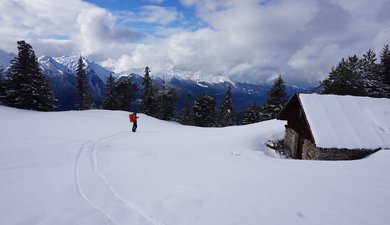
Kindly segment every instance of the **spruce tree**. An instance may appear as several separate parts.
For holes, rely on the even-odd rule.
[[[378,59],[376,59],[376,55],[370,48],[365,55],[363,53],[363,57],[360,62],[360,70],[359,72],[361,75],[362,82],[364,87],[364,92],[368,95],[366,96],[375,97],[380,97],[382,96],[384,91],[383,88],[379,71],[379,66],[374,62]]]
[[[11,81],[10,78],[4,77],[6,76],[2,76],[1,78],[0,76],[0,105],[5,105],[10,106],[13,99],[9,97],[9,92],[13,92],[13,89],[11,85]],[[9,102],[7,101],[11,101],[11,102]]]
[[[78,62],[78,66],[76,70],[77,82],[77,88],[76,86],[77,93],[78,110],[83,110],[92,109],[93,105],[89,88],[87,84],[87,81],[86,72],[84,68],[84,64],[82,56],[81,55]]]
[[[385,97],[390,98],[390,52],[389,45],[385,45],[381,53],[380,57],[381,61],[380,66],[380,77],[383,89],[384,89],[384,94],[381,96]]]
[[[244,116],[242,122],[243,125],[255,123],[259,122],[261,120],[260,111],[260,106],[259,108],[256,104],[256,102],[255,102],[249,106],[246,110],[244,114]]]
[[[215,104],[216,106],[215,100],[213,97],[205,95],[206,94],[202,94],[197,97],[197,98],[194,103],[193,110],[193,115],[194,125],[204,127],[211,127],[215,125],[215,118],[216,114],[215,109]]]
[[[265,103],[263,107],[264,119],[268,120],[269,119],[274,119],[288,101],[288,94],[286,90],[285,83],[280,74],[274,81],[274,83],[269,92]]]
[[[116,105],[115,104],[115,109],[120,110],[129,111],[131,107],[131,103],[132,103],[136,93],[138,90],[137,86],[126,77],[121,77],[115,82],[114,91],[114,98]]]
[[[8,73],[9,79],[4,87],[4,101],[9,106],[24,109],[29,109],[41,111],[52,111],[55,107],[53,94],[50,85],[39,66],[37,59],[31,45],[23,41],[18,41],[18,56],[12,60]]]
[[[170,120],[174,115],[174,111],[176,103],[178,98],[177,97],[176,90],[172,88],[168,88],[164,87],[163,88],[155,91],[155,97],[154,97],[156,105],[156,117],[163,120]]]
[[[55,107],[55,101],[54,96],[49,83],[39,66],[39,65],[34,53],[33,52],[32,60],[34,60],[34,65],[36,72],[36,82],[38,94],[36,96],[36,110],[43,111],[52,111]]]
[[[364,79],[362,76],[360,69],[361,67],[359,58],[355,55],[353,56],[349,56],[346,60],[343,58],[336,68],[332,68],[328,78],[321,82],[323,89],[322,93],[325,94],[350,95],[359,96],[366,96],[367,94],[364,88]]]
[[[4,104],[5,94],[6,87],[5,80],[4,81],[2,77],[0,73],[0,105],[3,105]]]
[[[218,118],[218,126],[222,127],[235,125],[235,116],[233,108],[232,97],[232,92],[231,87],[229,87],[221,104],[219,113]]]
[[[193,125],[193,112],[192,107],[193,109],[193,103],[191,102],[191,98],[190,94],[187,94],[185,98],[184,105],[184,106],[181,113],[180,123],[186,125]]]
[[[140,111],[146,114],[151,116],[155,116],[156,110],[154,95],[154,91],[151,77],[150,76],[150,71],[149,67],[146,67],[144,73],[143,81],[142,100],[140,107]]]
[[[390,52],[389,45],[385,45],[382,51],[380,56],[381,60],[381,71],[382,79],[385,84],[390,85]]]
[[[103,99],[102,106],[103,109],[115,110],[116,108],[116,103],[114,93],[115,84],[115,80],[111,72],[110,75],[108,79],[107,80],[105,92]]]

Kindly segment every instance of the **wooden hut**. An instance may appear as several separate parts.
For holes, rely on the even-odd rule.
[[[328,95],[308,94],[295,94],[277,116],[277,120],[287,120],[284,143],[291,151],[293,158],[298,159],[338,160],[359,159],[365,157],[381,149],[390,149],[390,99],[380,98]]]

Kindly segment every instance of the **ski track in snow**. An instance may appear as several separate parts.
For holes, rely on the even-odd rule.
[[[82,144],[76,157],[75,168],[75,180],[77,189],[82,198],[93,208],[103,215],[105,219],[105,223],[109,225],[160,225],[166,225],[164,222],[160,221],[153,217],[148,215],[142,210],[130,202],[121,197],[108,182],[103,175],[98,169],[98,161],[96,151],[99,151],[99,145],[109,142],[126,135],[128,131],[101,138],[95,141],[87,141]]]
[[[108,215],[107,215],[103,209],[93,203],[86,195],[81,185],[79,171],[80,161],[82,153],[85,152],[86,147],[86,143],[84,143],[79,150],[79,151],[76,158],[75,169],[75,181],[77,189],[82,198],[90,205],[104,216],[106,224],[113,224],[109,221],[113,221],[113,219]]]

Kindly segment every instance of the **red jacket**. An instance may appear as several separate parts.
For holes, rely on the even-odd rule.
[[[137,118],[135,114],[129,114],[129,118],[130,122],[135,122]]]

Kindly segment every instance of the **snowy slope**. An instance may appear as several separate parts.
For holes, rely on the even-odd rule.
[[[83,225],[115,224],[120,225],[229,225],[237,224],[250,225],[268,224],[353,225],[387,225],[390,220],[390,181],[388,172],[390,168],[390,151],[381,151],[366,159],[354,161],[339,161],[335,162],[286,160],[274,158],[263,144],[269,138],[277,138],[283,136],[284,122],[270,121],[247,126],[224,128],[202,128],[183,126],[170,122],[164,122],[140,114],[138,133],[131,133],[128,121],[128,113],[120,111],[105,111],[99,110],[44,113],[0,107],[0,224]]]

